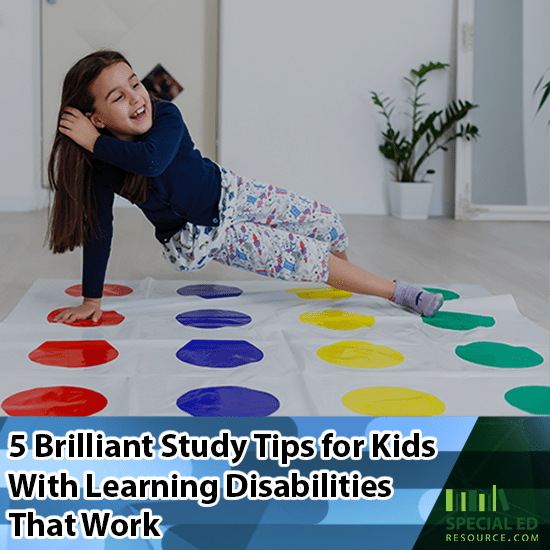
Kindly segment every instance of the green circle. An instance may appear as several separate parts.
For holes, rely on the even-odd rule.
[[[471,330],[480,327],[491,327],[495,325],[495,320],[493,317],[478,315],[463,313],[439,311],[433,318],[422,317],[423,322],[439,328],[452,330],[463,331]]]
[[[532,414],[541,415],[550,415],[550,387],[544,386],[521,386],[508,391],[504,396],[507,402],[513,406],[521,410]]]
[[[541,364],[544,360],[542,356],[529,348],[493,342],[476,342],[456,347],[455,352],[459,357],[467,361],[481,365],[502,368],[527,368],[534,367]]]
[[[428,288],[424,287],[424,290],[436,294],[442,294],[444,299],[444,301],[448,301],[458,299],[460,298],[460,295],[452,291],[444,289],[434,288]]]

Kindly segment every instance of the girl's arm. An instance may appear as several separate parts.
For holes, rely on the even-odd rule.
[[[59,129],[61,133],[68,136],[79,145],[93,153],[95,158],[108,163],[129,172],[140,174],[149,177],[154,177],[162,174],[174,159],[184,135],[187,130],[178,107],[168,102],[156,102],[154,109],[154,122],[152,128],[144,135],[140,141],[126,141],[111,136],[100,134],[89,118],[77,109],[72,107],[67,107],[61,118]]]
[[[102,170],[97,164],[94,168],[94,187],[98,224],[95,230],[95,236],[83,245],[83,270],[82,287],[83,301],[81,305],[62,312],[55,318],[55,322],[72,322],[85,319],[90,319],[96,322],[102,317],[101,300],[106,270],[110,254],[113,231],[113,215],[112,211],[114,199],[114,191],[104,183],[121,177],[113,168],[105,165]]]
[[[94,157],[129,172],[135,173],[149,177],[156,177],[163,173],[173,161],[180,146],[184,134],[187,130],[179,110],[175,104],[161,101],[154,104],[154,120],[152,128],[142,136],[140,141],[126,141],[111,136],[101,135],[95,140],[93,148]]]

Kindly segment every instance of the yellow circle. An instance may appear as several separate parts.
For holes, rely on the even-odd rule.
[[[373,316],[367,316],[351,312],[335,310],[324,310],[326,311],[304,313],[299,316],[299,320],[304,323],[334,330],[353,330],[364,327],[370,327],[375,324],[375,320]]]
[[[354,295],[352,293],[347,291],[339,290],[326,286],[328,287],[307,287],[288,289],[287,292],[294,292],[300,299],[305,299],[334,300],[348,298]]]
[[[343,341],[320,348],[317,352],[318,356],[325,361],[342,366],[354,368],[381,368],[390,367],[399,364],[404,360],[404,356],[397,351],[390,348],[361,341]]]
[[[445,409],[444,403],[433,395],[411,389],[396,387],[368,387],[352,391],[343,396],[342,401],[345,407],[357,413],[370,416],[433,416],[442,414]]]

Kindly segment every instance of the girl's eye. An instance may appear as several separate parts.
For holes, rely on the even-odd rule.
[[[133,85],[133,87],[134,89],[138,87],[140,83],[139,81],[137,82]]]
[[[119,101],[122,97],[122,95],[120,95],[113,101],[115,102]]]

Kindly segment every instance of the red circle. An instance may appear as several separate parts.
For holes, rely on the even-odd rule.
[[[90,416],[104,409],[108,403],[107,397],[97,392],[86,388],[64,386],[55,386],[32,389],[20,392],[5,399],[0,406],[9,416]]]
[[[115,284],[105,284],[103,288],[103,297],[115,297],[124,296],[129,294],[133,292],[133,289],[127,286]],[[82,294],[82,285],[78,284],[70,287],[65,290],[68,295],[76,297],[80,297]]]
[[[108,326],[113,326],[122,323],[125,318],[122,315],[115,311],[104,311],[99,321],[95,322],[89,319],[72,322],[64,322],[63,324],[76,327],[85,327]],[[54,318],[61,312],[72,308],[66,307],[68,308],[59,308],[49,313],[46,320],[51,323],[54,323]]]
[[[76,340],[74,341],[47,341],[33,351],[29,355],[29,359],[37,363],[48,366],[54,366],[70,368],[78,368],[98,366],[114,360],[119,355],[117,350],[104,340]]]

